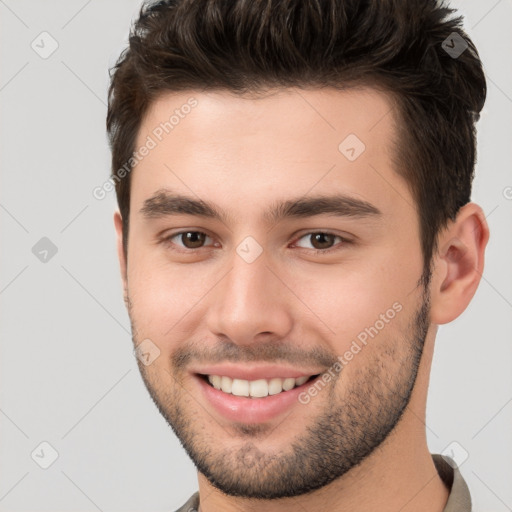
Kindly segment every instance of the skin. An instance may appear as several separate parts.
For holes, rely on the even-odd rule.
[[[437,474],[426,443],[425,412],[429,376],[437,325],[452,321],[464,311],[476,291],[483,268],[488,229],[481,207],[467,203],[440,234],[429,289],[418,284],[423,270],[418,213],[406,182],[394,171],[391,159],[395,130],[392,103],[384,93],[367,88],[347,91],[282,89],[262,97],[239,97],[223,91],[167,93],[155,101],[141,125],[136,147],[140,147],[156,127],[193,96],[198,103],[132,171],[128,258],[123,257],[120,212],[114,214],[120,264],[135,345],[148,338],[160,349],[160,356],[148,366],[138,363],[143,379],[158,408],[179,436],[197,466],[202,512],[313,510],[443,511],[449,493]],[[231,422],[219,415],[202,396],[190,371],[199,363],[226,356],[226,346],[242,366],[280,356],[289,366],[327,368],[326,363],[345,353],[361,331],[372,325],[396,302],[403,308],[343,369],[341,374],[306,405],[296,403],[288,412],[260,425]],[[381,215],[362,218],[321,215],[270,222],[262,215],[274,202],[331,193],[336,191],[366,201],[379,209]],[[229,215],[225,222],[189,214],[147,219],[141,212],[146,200],[162,189],[210,201]],[[350,132],[363,141],[367,149],[352,163],[337,148]],[[182,236],[162,244],[162,238],[182,231],[199,231],[208,235],[202,248],[188,249]],[[248,235],[254,238],[264,251],[253,263],[247,263],[235,250]],[[298,487],[298,474],[317,477],[319,461],[326,460],[325,481],[307,494]],[[311,233],[331,232],[352,241],[346,244],[336,237],[322,247],[338,247],[329,253],[315,254]],[[272,500],[254,498],[284,491],[277,483],[284,478],[297,487],[296,495]],[[345,461],[350,453],[360,453],[359,464],[336,467],[335,460]],[[299,472],[293,458],[293,446],[301,446],[304,458]],[[384,440],[377,439],[373,426],[386,429]],[[417,323],[422,307],[425,324],[423,331]],[[414,357],[422,355],[416,376]],[[363,450],[363,435],[373,439],[369,442]],[[361,425],[350,430],[350,420]]]

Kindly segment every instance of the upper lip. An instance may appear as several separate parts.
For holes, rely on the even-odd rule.
[[[314,369],[310,370],[306,369],[300,369],[284,366],[275,365],[257,366],[244,366],[229,364],[213,365],[202,366],[193,370],[194,373],[205,375],[213,375],[226,376],[235,379],[239,379],[251,381],[261,379],[265,379],[269,380],[273,378],[297,378],[305,376],[310,376],[320,374],[323,370]]]

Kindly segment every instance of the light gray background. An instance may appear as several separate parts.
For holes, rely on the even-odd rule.
[[[94,199],[91,191],[109,177],[109,154],[104,127],[109,69],[126,43],[129,25],[137,13],[141,0],[0,0],[0,41],[1,160],[0,217],[2,240],[0,247],[1,354],[0,423],[0,511],[172,511],[184,502],[197,488],[196,471],[146,392],[133,357],[128,317],[123,304],[112,217],[116,206],[114,193],[101,201]],[[511,1],[458,0],[451,3],[466,16],[465,26],[482,56],[488,81],[488,99],[479,126],[479,157],[473,199],[483,206],[492,231],[482,283],[471,305],[458,320],[440,329],[433,366],[427,418],[428,440],[432,452],[440,452],[455,440],[470,454],[461,469],[470,487],[476,511],[512,511],[512,313],[512,187],[512,142]],[[43,440],[50,443],[60,455],[45,471],[30,456]],[[58,49],[45,60],[30,47],[44,30],[59,43]],[[31,251],[40,238],[47,237],[59,248],[57,254],[44,264]],[[50,39],[45,39],[45,50],[50,48]]]

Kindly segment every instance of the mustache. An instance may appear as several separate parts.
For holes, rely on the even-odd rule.
[[[320,366],[328,368],[338,361],[337,355],[320,347],[309,350],[301,350],[291,343],[285,344],[281,341],[277,343],[275,342],[256,343],[250,346],[241,346],[230,341],[222,341],[214,347],[205,347],[196,342],[177,348],[171,357],[173,367],[178,370],[183,370],[193,363],[206,364],[228,362],[244,363],[255,362],[262,362],[273,363],[280,362],[302,366]]]

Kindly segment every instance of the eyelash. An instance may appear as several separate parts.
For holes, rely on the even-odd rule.
[[[300,236],[294,243],[294,244],[303,238],[315,234],[320,234],[333,236],[339,239],[340,241],[337,245],[327,249],[312,249],[304,248],[308,251],[316,255],[321,254],[329,254],[336,251],[341,250],[344,246],[352,243],[351,241],[335,233],[328,231],[310,231]],[[198,233],[203,234],[210,238],[212,238],[205,232],[193,230],[185,230],[170,235],[163,238],[160,242],[165,245],[176,245],[171,240],[176,237],[188,233]],[[177,249],[177,252],[192,253],[198,250],[204,249],[207,247],[198,247],[200,248],[193,249],[183,248]]]

